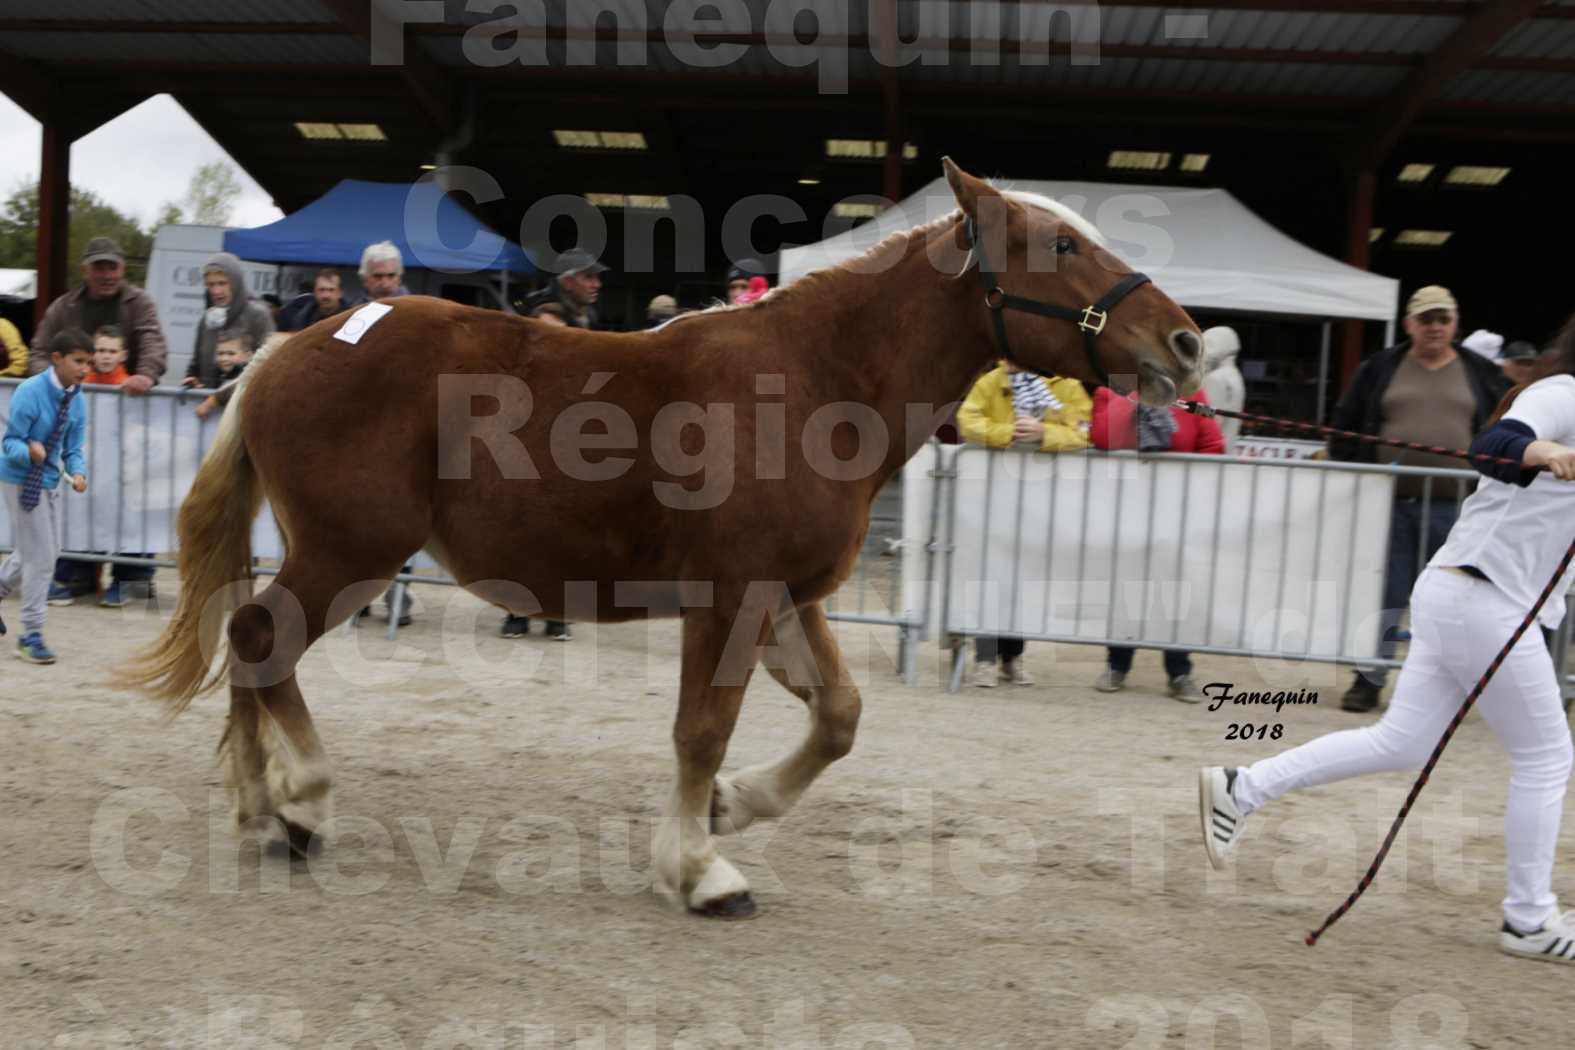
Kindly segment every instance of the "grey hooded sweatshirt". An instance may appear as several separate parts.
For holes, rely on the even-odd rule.
[[[264,339],[276,329],[271,314],[265,304],[251,301],[239,259],[232,254],[221,252],[210,257],[203,266],[204,278],[210,272],[217,270],[229,277],[232,293],[224,323],[221,327],[210,327],[206,315],[200,319],[193,354],[185,376],[197,379],[200,387],[214,390],[219,384],[219,369],[216,358],[216,347],[221,332],[233,329],[244,331],[252,338],[254,351],[261,349]],[[211,299],[205,296],[205,303],[212,309]]]

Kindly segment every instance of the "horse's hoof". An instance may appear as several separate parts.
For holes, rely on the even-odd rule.
[[[748,890],[715,899],[699,907],[690,907],[692,912],[703,917],[731,921],[747,920],[755,917],[758,908]]]
[[[323,840],[311,830],[289,821],[283,821],[285,827],[290,853],[302,858],[308,858],[321,852]]]

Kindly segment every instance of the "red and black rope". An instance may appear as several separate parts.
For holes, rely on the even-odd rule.
[[[1293,429],[1387,446],[1487,463],[1524,467],[1519,461],[1436,446],[1430,446],[1338,429],[1326,426],[1221,409],[1200,401],[1178,401],[1176,406],[1199,416],[1218,416],[1265,424],[1281,428]]]

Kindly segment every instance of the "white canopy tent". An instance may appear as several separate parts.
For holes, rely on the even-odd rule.
[[[1159,288],[1185,308],[1323,320],[1317,417],[1321,423],[1329,369],[1330,319],[1354,319],[1386,323],[1385,346],[1393,342],[1393,327],[1399,304],[1399,282],[1351,266],[1309,248],[1268,224],[1225,190],[1063,181],[1012,181],[1007,188],[1040,194],[1063,204],[1099,228],[1113,251],[1131,266],[1148,274]],[[784,249],[779,258],[782,284],[861,254],[885,236],[939,218],[955,208],[955,200],[944,178],[937,178],[923,189],[860,226],[812,245]]]
[[[36,271],[28,269],[8,269],[0,268],[0,297],[27,299],[33,299],[36,294]]]
[[[1269,225],[1225,190],[1062,181],[1016,181],[1008,188],[1045,195],[1072,209],[1100,229],[1117,255],[1149,276],[1168,295],[1184,307],[1313,318],[1360,319],[1391,323],[1397,312],[1399,281],[1366,272],[1314,251]],[[780,270],[782,283],[861,254],[884,236],[938,218],[956,207],[946,180],[939,178],[860,227],[812,245],[786,249],[781,253]]]

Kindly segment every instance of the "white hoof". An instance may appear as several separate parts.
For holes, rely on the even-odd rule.
[[[284,820],[308,831],[316,831],[332,818],[331,780],[328,765],[322,762],[301,762],[290,765],[271,761],[268,768],[268,786],[275,813]]]
[[[746,880],[724,857],[716,856],[700,881],[689,895],[688,906],[690,911],[709,917],[728,919],[744,919],[752,917],[757,911]]]
[[[754,810],[745,800],[736,783],[728,778],[717,777],[714,783],[711,806],[710,830],[714,836],[739,833],[753,823],[756,817]]]

